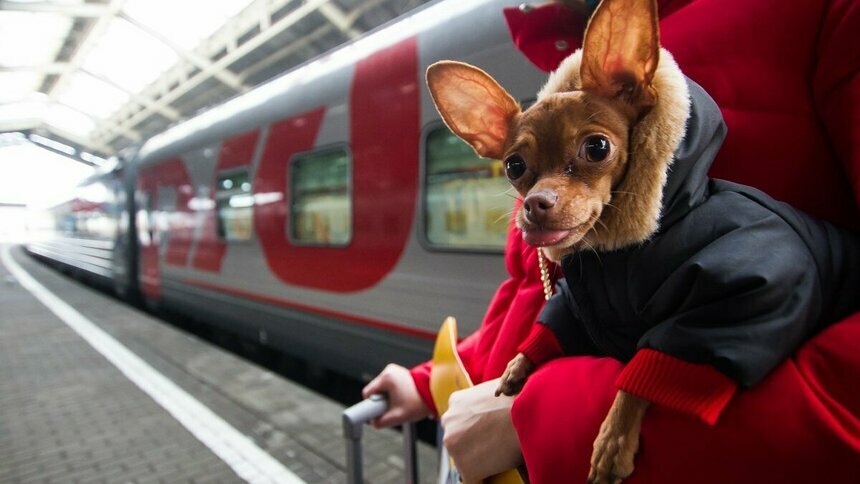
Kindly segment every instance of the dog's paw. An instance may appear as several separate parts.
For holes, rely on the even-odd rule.
[[[634,458],[639,446],[639,432],[618,432],[622,429],[612,428],[604,422],[594,443],[594,448],[591,460],[591,467],[588,478],[589,484],[617,484],[630,475],[634,469]]]
[[[648,401],[619,390],[607,416],[601,425],[599,433],[594,443],[594,448],[591,460],[591,467],[588,478],[589,483],[596,484],[619,483],[634,471],[634,456],[638,450],[642,419],[649,405]]]
[[[499,386],[494,394],[498,396],[502,394],[510,396],[516,395],[522,388],[527,378],[534,368],[534,364],[523,354],[517,354],[508,364],[500,380]]]

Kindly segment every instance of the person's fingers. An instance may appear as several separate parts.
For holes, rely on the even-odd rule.
[[[439,424],[442,428],[443,430],[445,429],[448,422],[449,417],[449,413],[447,411],[444,415],[443,413],[439,418]]]
[[[407,421],[417,420],[430,414],[430,410],[422,400],[408,370],[404,367],[391,363],[362,389],[363,398],[368,398],[374,394],[386,394],[388,399],[388,408],[384,414],[372,421],[372,425],[378,428],[399,425]]]
[[[369,398],[370,395],[383,392],[387,390],[390,384],[390,379],[387,373],[384,371],[372,380],[363,388],[362,393],[362,398]]]
[[[374,428],[385,428],[401,424],[403,420],[403,412],[400,408],[390,410],[384,414],[373,421]]]

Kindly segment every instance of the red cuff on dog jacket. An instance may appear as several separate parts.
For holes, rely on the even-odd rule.
[[[523,353],[534,365],[539,366],[552,359],[560,357],[564,355],[563,351],[553,331],[545,325],[540,323],[534,324],[528,337],[518,348],[518,352]]]
[[[693,364],[651,349],[643,349],[638,351],[618,376],[616,384],[619,389],[656,404],[686,414],[697,417],[711,425],[715,424],[721,413],[731,399],[737,389],[736,383],[709,365]]]

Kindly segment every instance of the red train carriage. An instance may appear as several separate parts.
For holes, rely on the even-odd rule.
[[[138,290],[149,304],[170,307],[303,358],[356,375],[373,373],[392,360],[408,364],[426,358],[437,327],[446,315],[456,315],[467,332],[478,326],[488,301],[505,274],[502,252],[513,197],[499,162],[479,159],[441,124],[423,85],[425,67],[440,59],[460,59],[484,67],[526,100],[533,96],[545,77],[513,47],[501,9],[514,1],[448,2],[437,2],[173,128],[145,143],[123,171],[112,172],[114,180],[126,180],[128,200],[111,209],[117,228],[104,246],[116,263],[97,270],[120,290]],[[66,263],[83,259],[80,248],[96,240],[86,232],[66,233],[66,249],[47,251],[48,241],[31,244],[31,250]],[[89,180],[84,187],[103,182]]]

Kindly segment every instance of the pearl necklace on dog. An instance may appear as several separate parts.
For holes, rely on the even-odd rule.
[[[551,298],[553,291],[548,269],[546,261],[541,249],[537,248],[538,259],[540,271],[541,280],[543,285],[544,296],[547,301]]]

